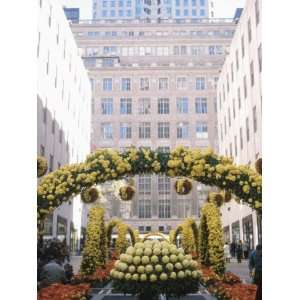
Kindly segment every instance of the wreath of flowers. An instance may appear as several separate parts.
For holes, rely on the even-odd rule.
[[[248,166],[240,165],[242,166],[236,166],[230,158],[216,155],[211,149],[187,149],[183,147],[179,147],[168,153],[164,153],[142,148],[132,148],[120,154],[117,150],[105,149],[99,149],[89,155],[84,163],[67,165],[52,172],[43,177],[39,183],[37,189],[38,219],[38,225],[50,213],[64,202],[80,193],[83,189],[112,180],[119,180],[127,177],[144,173],[165,174],[170,177],[184,177],[208,185],[218,187],[223,190],[230,190],[234,196],[241,199],[252,208],[261,212],[262,202],[262,176]]]
[[[93,187],[85,189],[81,192],[81,199],[83,203],[90,204],[95,202],[99,197],[99,192],[97,188]]]
[[[47,161],[44,157],[40,156],[38,156],[37,159],[37,176],[40,177],[46,174],[48,167],[48,165]]]
[[[192,184],[191,180],[187,179],[178,179],[175,183],[175,188],[176,192],[180,195],[185,195],[189,194],[192,189]]]
[[[135,193],[135,191],[134,187],[133,187],[129,185],[128,186],[124,186],[119,189],[119,194],[120,198],[124,201],[128,201],[132,200],[133,197]]]

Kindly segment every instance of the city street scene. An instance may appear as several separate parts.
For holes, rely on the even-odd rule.
[[[144,299],[255,300],[262,299],[262,159],[261,140],[262,100],[261,83],[262,61],[261,26],[261,0],[228,1],[214,0],[38,0],[37,57],[38,78],[37,89],[37,279],[38,300],[89,300]]]

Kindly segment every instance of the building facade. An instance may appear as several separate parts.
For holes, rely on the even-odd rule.
[[[80,18],[80,9],[78,8],[69,8],[65,7],[63,8],[67,19],[68,20],[74,23],[78,23]]]
[[[68,22],[66,18],[62,7],[57,0],[45,0],[39,2],[37,61],[38,72],[37,93],[37,153],[47,159],[49,173],[66,164],[84,161],[90,149],[91,100],[91,85]],[[76,234],[80,234],[80,228],[82,208],[78,198],[62,205],[54,211],[53,215],[48,217],[45,224],[45,237],[53,237],[66,238],[68,244],[75,239]]]
[[[256,160],[262,156],[261,143],[262,95],[261,90],[262,53],[261,38],[261,0],[249,1],[246,4],[238,23],[230,48],[230,52],[226,58],[218,83],[218,118],[219,140],[219,148],[220,154],[232,157],[237,164],[247,164],[253,167]],[[261,239],[261,223],[257,220],[256,213],[247,206],[231,201],[222,208],[224,230],[227,240],[243,240],[248,242],[253,249]]]
[[[178,19],[191,18],[204,18],[213,17],[213,1],[209,0],[117,0],[93,0],[93,19],[135,19],[139,18],[144,19],[163,19],[174,18]]]
[[[114,148],[122,151],[132,145],[165,151],[169,151],[179,145],[194,148],[204,148],[211,147],[218,151],[218,141],[216,121],[217,96],[216,83],[235,29],[235,23],[231,20],[212,20],[205,22],[200,19],[193,22],[186,20],[179,24],[172,20],[146,23],[142,20],[124,20],[116,22],[102,20],[72,24],[72,30],[86,66],[89,71],[93,94],[92,107],[92,149],[103,148]],[[174,189],[175,180],[166,177],[145,174],[135,177],[136,193],[131,205],[130,216],[126,217],[120,214],[120,208],[123,204],[118,199],[111,206],[112,216],[123,217],[127,223],[143,232],[156,231],[168,232],[171,228],[175,228],[186,217],[199,217],[199,209],[207,195],[208,187],[195,184],[191,193],[186,196],[178,196]]]

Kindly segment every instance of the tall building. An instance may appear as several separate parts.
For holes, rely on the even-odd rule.
[[[213,13],[209,14],[209,12],[213,10],[213,2],[210,0],[125,0],[93,0],[93,19],[135,19],[139,18],[144,19],[164,19],[173,18],[177,19],[190,18],[204,18],[213,17]],[[208,3],[212,2],[212,4]]]
[[[142,20],[122,20],[115,22],[102,20],[77,24],[72,24],[72,30],[79,46],[92,83],[93,98],[92,103],[92,149],[101,148],[115,148],[122,151],[132,145],[165,151],[169,151],[179,145],[194,148],[212,147],[218,149],[216,115],[217,102],[216,83],[236,26],[233,20],[198,20],[193,23],[186,21],[179,23],[174,20],[153,21],[149,23]],[[168,177],[144,174],[135,178],[136,193],[131,205],[130,217],[120,216],[120,208],[123,204],[118,200],[111,206],[112,216],[123,217],[126,222],[143,232],[152,231],[162,231],[167,232],[178,225],[186,217],[199,217],[199,208],[207,197],[208,187],[195,184],[192,192],[186,196],[177,195],[174,188],[175,180]]]
[[[61,6],[56,0],[45,0],[39,2],[38,35],[37,55],[38,71],[37,96],[37,153],[48,160],[48,171],[50,172],[66,164],[84,161],[90,151],[91,97],[91,89],[90,82],[68,22]],[[68,244],[74,245],[75,237],[80,233],[81,213],[82,208],[78,197],[74,200],[60,206],[47,219],[45,223],[45,237],[53,237],[66,238]]]
[[[231,44],[229,53],[225,61],[218,83],[218,117],[219,139],[219,149],[221,154],[233,157],[235,163],[240,164],[248,164],[253,166],[256,160],[261,157],[261,120],[262,110],[261,75],[262,65],[261,22],[260,18],[261,4],[261,0],[248,0],[240,18]],[[254,212],[247,206],[232,201],[221,209],[225,235],[227,240],[243,240],[248,242],[252,248],[261,240],[261,225]]]
[[[78,23],[80,18],[80,9],[78,8],[69,8],[65,7],[63,8],[67,19],[68,20],[74,23]]]

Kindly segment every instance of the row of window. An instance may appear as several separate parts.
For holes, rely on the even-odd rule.
[[[190,137],[190,133],[191,129],[189,123],[190,122],[176,122],[176,137],[179,139],[186,139]],[[133,139],[133,126],[131,122],[121,122],[119,126],[120,139]],[[138,138],[143,139],[151,139],[151,131],[154,128],[151,126],[151,122],[140,122],[138,125]],[[110,122],[102,122],[101,125],[101,139],[108,140],[112,140],[114,137],[114,124]],[[170,122],[157,122],[157,138],[162,139],[170,139]],[[207,122],[201,121],[195,123],[196,138],[201,139],[208,139],[208,126]]]
[[[229,38],[233,36],[235,30],[216,30],[210,31],[204,30],[206,31],[196,30],[198,31],[192,30],[193,31],[183,30],[180,31],[176,30],[170,31],[97,31],[79,32],[75,32],[78,36],[99,37],[141,37],[154,36],[158,37],[177,36],[195,36],[204,38],[205,37],[222,37]]]
[[[124,46],[120,47],[118,46],[114,46],[92,47],[87,47],[84,53],[87,57],[101,56],[102,55],[108,56],[112,55],[121,56],[169,56],[173,55],[178,56],[187,56],[216,55],[223,55],[225,50],[224,46],[218,45],[210,45],[206,46],[200,45],[189,46],[183,45],[176,46],[148,46],[146,47],[142,46],[130,47]]]
[[[191,113],[191,108],[189,111],[189,99],[186,97],[176,98],[176,107],[177,113],[184,114]],[[113,98],[101,98],[101,113],[104,115],[111,115],[114,113]],[[151,114],[151,102],[150,98],[139,98],[138,101],[138,113],[143,115],[147,114]],[[157,103],[157,114],[170,114],[170,98],[158,98]],[[120,114],[128,115],[133,113],[133,107],[131,98],[120,98]],[[208,110],[207,105],[207,98],[197,97],[199,98],[195,98],[195,113],[200,114],[207,114]]]
[[[144,91],[150,91],[150,82],[157,84],[158,90],[168,90],[170,87],[169,82],[169,78],[159,78],[157,83],[155,79],[144,78],[140,78],[139,83],[139,90]],[[122,91],[132,91],[132,82],[131,78],[121,78],[119,89]],[[113,87],[113,78],[102,78],[102,91],[112,91],[117,89]],[[187,89],[189,86],[189,81],[187,77],[176,77],[176,89]],[[206,90],[206,82],[205,77],[199,77],[195,79],[193,85],[196,90]],[[95,83],[92,81],[92,85]],[[116,80],[115,83],[116,85]]]
[[[253,132],[256,133],[258,124],[257,123],[257,117],[256,106],[254,106],[252,111],[253,117]],[[245,127],[246,141],[249,142],[250,140],[250,130],[249,119],[247,116],[245,123]],[[240,149],[242,152],[244,145],[244,140],[243,138],[244,134],[243,127],[240,127],[239,132],[239,139]],[[234,156],[238,156],[238,137],[236,134],[234,137]],[[229,154],[232,158],[233,156],[233,150],[232,141],[229,145]],[[226,119],[224,116],[224,135],[227,135],[227,130]],[[220,123],[221,141],[223,141],[223,127]],[[227,156],[228,154],[228,150],[226,148],[225,152]],[[231,125],[231,123],[229,123],[229,128]]]

